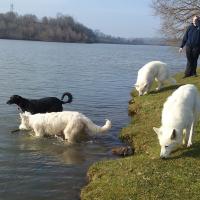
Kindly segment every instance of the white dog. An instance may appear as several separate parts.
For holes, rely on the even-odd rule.
[[[93,133],[101,133],[108,131],[111,127],[111,122],[107,119],[105,125],[101,127],[94,124],[91,120],[81,113],[69,111],[64,111],[62,112],[55,112],[42,114],[38,114],[30,115],[32,114],[26,112],[22,114],[20,114],[21,119],[21,123],[19,127],[19,129],[24,130],[32,130],[35,132],[35,136],[39,137],[45,135],[45,134],[50,135],[58,135],[63,134],[64,138],[68,140],[68,142],[72,143],[76,141],[77,137],[82,133],[87,130]]]
[[[200,98],[199,93],[196,87],[192,84],[188,84],[178,88],[176,91],[174,91],[164,104],[162,112],[162,126],[159,128],[153,128],[157,134],[161,148],[160,158],[164,158],[168,157],[171,152],[172,152],[182,141],[184,145],[187,141],[187,145],[189,148],[192,144],[192,137],[195,125],[199,117],[200,111]],[[184,138],[183,136],[184,133]]]
[[[152,61],[148,63],[141,68],[139,69],[137,79],[135,86],[136,90],[139,92],[139,96],[144,95],[148,93],[154,80],[158,81],[158,86],[156,89],[156,90],[160,90],[163,86],[164,82],[167,81],[171,83],[172,84],[176,84],[176,80],[171,77],[170,78],[170,73],[168,67],[167,69],[167,64],[159,61]]]

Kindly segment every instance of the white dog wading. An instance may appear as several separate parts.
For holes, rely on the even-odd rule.
[[[158,81],[158,86],[156,89],[156,90],[160,90],[163,86],[164,82],[168,81],[169,82],[172,84],[176,84],[176,80],[171,77],[170,78],[170,73],[168,67],[167,69],[167,64],[159,61],[151,61],[143,66],[140,70],[139,68],[136,84],[135,82],[135,87],[138,92],[139,92],[139,96],[143,95],[148,93],[154,80]]]
[[[164,105],[162,112],[162,124],[160,128],[153,128],[157,134],[161,148],[160,158],[164,158],[168,157],[171,152],[177,147],[177,145],[182,143],[184,144],[187,142],[188,147],[192,145],[192,138],[194,127],[196,123],[199,118],[200,110],[200,98],[199,93],[196,87],[192,84],[188,84],[178,88],[177,90],[173,92],[171,96],[170,95]],[[182,136],[185,134],[185,137]]]
[[[76,137],[82,132],[83,132],[87,130],[92,133],[102,133],[108,131],[111,127],[111,122],[107,119],[105,125],[101,127],[94,124],[91,120],[81,113],[68,111],[64,111],[62,112],[55,112],[42,114],[38,114],[30,115],[32,114],[26,112],[22,114],[20,114],[21,119],[21,123],[19,127],[19,129],[24,130],[32,130],[35,132],[35,136],[39,137],[45,135],[45,134],[50,135],[58,135],[62,133],[64,135],[64,139],[66,139],[70,142],[72,142],[76,141]]]

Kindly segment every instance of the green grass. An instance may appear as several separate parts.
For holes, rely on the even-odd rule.
[[[129,113],[132,114],[131,121],[127,127],[123,128],[120,134],[120,138],[134,147],[136,151],[135,155],[117,160],[103,161],[96,163],[90,167],[88,173],[89,181],[88,185],[83,188],[81,192],[81,199],[86,200],[138,200],[143,199],[147,200],[156,199],[160,200],[163,199],[181,199],[200,199],[200,123],[196,128],[192,147],[188,148],[184,146],[180,146],[178,150],[172,154],[169,159],[163,160],[159,158],[160,148],[158,141],[157,136],[152,129],[153,126],[160,127],[161,113],[163,105],[166,99],[177,87],[166,87],[159,93],[154,92],[155,85],[150,94],[142,97],[137,97],[135,90],[130,95],[133,97],[132,104],[129,104]],[[184,79],[182,79],[183,73],[175,75],[178,85],[178,86],[189,83],[195,84],[200,91],[200,77],[195,77]]]

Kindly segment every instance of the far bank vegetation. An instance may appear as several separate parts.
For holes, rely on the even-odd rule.
[[[153,38],[148,39],[140,38],[133,38],[129,39],[118,37],[114,37],[110,35],[105,34],[98,30],[93,30],[87,27],[73,19],[73,17],[67,15],[59,14],[55,17],[44,17],[40,19],[36,16],[32,14],[20,15],[15,12],[9,12],[5,13],[0,13],[0,39],[30,40],[35,41],[61,42],[86,43],[96,43],[119,44],[128,44],[139,45],[143,44],[152,45],[150,44],[157,45],[166,45],[162,40]]]
[[[70,16],[63,15],[59,13],[56,18],[44,17],[42,19],[38,19],[35,15],[29,14],[23,15],[23,16],[13,12],[9,12],[4,14],[0,14],[0,38],[3,39],[29,40],[44,41],[70,42],[88,42],[88,43],[96,41],[96,37],[92,30],[77,22]]]

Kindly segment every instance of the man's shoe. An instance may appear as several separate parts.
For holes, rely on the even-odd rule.
[[[184,74],[183,79],[186,78],[193,76],[191,75],[185,75]]]

